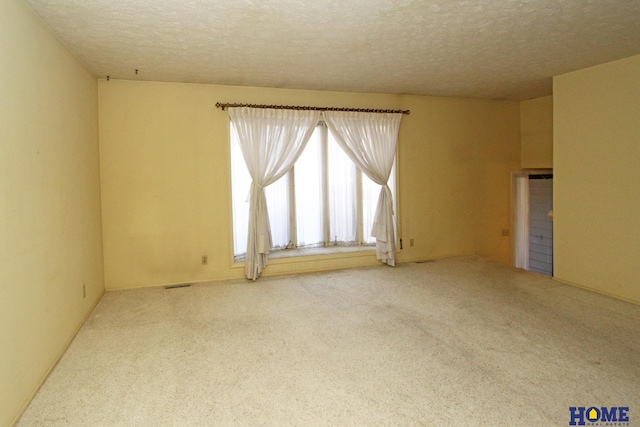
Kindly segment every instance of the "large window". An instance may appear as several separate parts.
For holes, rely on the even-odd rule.
[[[324,124],[320,123],[316,128],[304,151],[290,172],[265,189],[274,249],[288,249],[339,246],[374,245],[376,240],[370,236],[379,194],[381,188],[359,170],[339,146]],[[233,217],[234,257],[242,260],[246,252],[249,207],[248,196],[251,180],[240,149],[235,129],[231,126],[232,195]],[[395,174],[393,170],[388,184],[395,198]]]

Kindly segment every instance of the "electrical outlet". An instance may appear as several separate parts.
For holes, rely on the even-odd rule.
[[[83,284],[82,288],[83,298],[83,299],[86,298],[86,284]]]
[[[201,259],[201,264],[203,265],[207,265],[208,263],[208,257],[207,255],[203,255]]]
[[[414,238],[410,239],[410,247],[413,247],[414,245],[414,239],[412,239]]]
[[[510,235],[509,230],[510,229],[503,229],[502,232],[502,236],[505,237],[509,236]]]

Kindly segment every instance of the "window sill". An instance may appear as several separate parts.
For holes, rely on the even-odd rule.
[[[375,246],[371,245],[365,246],[342,246],[320,247],[313,248],[289,249],[276,250],[270,253],[269,258],[272,259],[279,259],[293,257],[298,257],[320,255],[325,255],[349,253],[360,252],[370,252],[375,251]]]
[[[297,258],[310,257],[314,259],[322,259],[341,258],[345,256],[367,256],[375,254],[375,246],[371,245],[365,246],[339,246],[293,249],[284,249],[272,251],[269,255],[269,260],[277,263],[291,261]],[[234,260],[234,266],[244,265],[245,258]]]

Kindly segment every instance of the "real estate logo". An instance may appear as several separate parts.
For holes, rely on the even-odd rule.
[[[569,407],[570,418],[569,425],[572,426],[583,426],[587,425],[592,426],[629,426],[629,407],[597,407],[593,406],[589,407],[579,406],[581,407]]]

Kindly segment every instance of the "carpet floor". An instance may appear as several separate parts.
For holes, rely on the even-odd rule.
[[[198,284],[178,289],[153,288],[106,293],[19,421],[18,426],[130,426],[310,425],[568,426],[571,406],[629,406],[632,425],[640,425],[640,307],[556,282],[550,278],[474,257],[461,257],[422,263],[403,263],[394,268],[381,266],[312,274]]]

